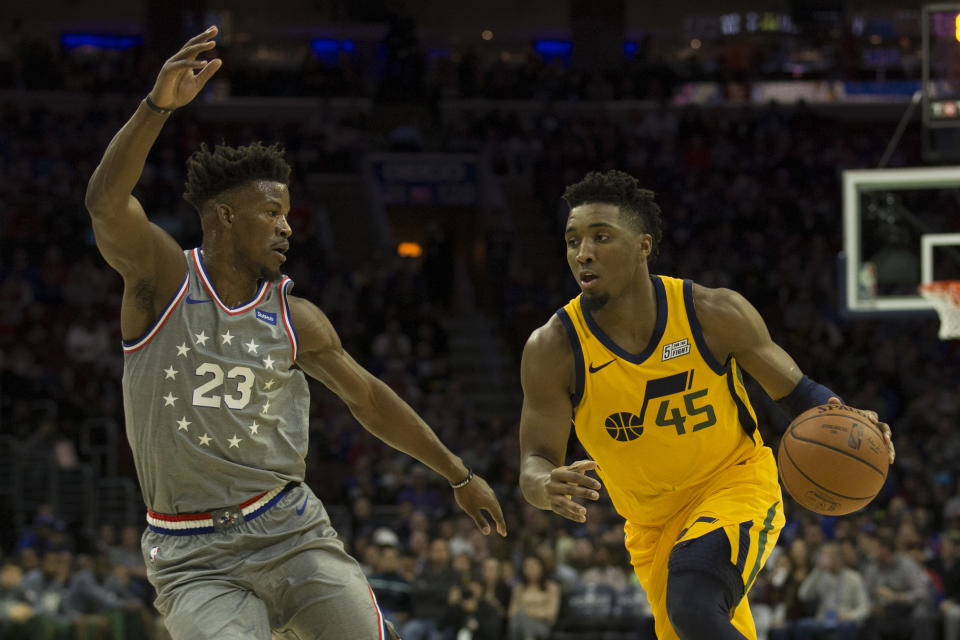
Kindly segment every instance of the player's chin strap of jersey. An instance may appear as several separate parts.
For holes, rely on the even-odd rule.
[[[799,415],[810,408],[828,403],[831,397],[841,398],[838,394],[804,375],[789,394],[777,401],[778,404],[791,421]]]

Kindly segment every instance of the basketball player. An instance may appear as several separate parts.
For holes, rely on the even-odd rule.
[[[200,60],[199,54],[213,50],[215,26],[194,37],[165,62],[150,93],[110,143],[90,181],[86,198],[99,250],[124,279],[121,319],[125,363],[123,381],[126,428],[148,512],[141,546],[160,610],[174,639],[271,639],[271,631],[286,639],[379,639],[397,636],[386,627],[358,563],[345,552],[320,501],[303,482],[307,449],[309,397],[304,371],[339,395],[366,429],[395,448],[412,455],[451,481],[457,501],[486,535],[491,531],[483,511],[491,516],[501,536],[507,534],[500,507],[490,487],[451,453],[411,408],[347,354],[326,316],[312,302],[290,295],[292,282],[281,274],[290,236],[288,180],[290,169],[278,148],[261,146],[202,148],[189,159],[185,198],[200,211],[203,246],[184,252],[172,237],[148,220],[139,201],[131,195],[150,149],[171,112],[191,101],[222,65],[220,59]]]
[[[522,462],[520,486],[529,503],[582,523],[586,512],[578,500],[596,500],[601,483],[586,474],[594,469],[605,484],[617,512],[625,518],[626,543],[636,572],[653,606],[657,638],[721,640],[757,637],[745,595],[775,544],[784,519],[776,466],[771,450],[763,445],[741,377],[741,365],[793,416],[810,407],[839,400],[837,394],[803,376],[790,356],[773,342],[759,313],[741,296],[727,289],[711,289],[687,281],[649,274],[648,264],[656,255],[661,236],[661,215],[653,194],[624,172],[591,173],[563,194],[570,209],[565,232],[568,264],[583,291],[527,339],[520,368],[524,393],[520,432]],[[564,465],[571,415],[578,437],[592,459]],[[881,423],[890,452],[889,427]],[[876,423],[876,413],[865,412]]]

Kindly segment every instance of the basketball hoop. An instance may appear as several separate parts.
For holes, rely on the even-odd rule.
[[[938,313],[941,321],[939,335],[940,339],[955,339],[960,338],[960,281],[935,281],[927,283],[921,283],[918,288],[919,293],[926,299],[931,302]]]

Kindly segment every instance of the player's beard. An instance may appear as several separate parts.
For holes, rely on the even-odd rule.
[[[594,294],[590,294],[584,293],[581,297],[581,306],[586,310],[591,312],[599,310],[604,307],[609,300],[610,296],[606,293]]]
[[[260,278],[268,282],[276,282],[282,279],[283,275],[279,270],[272,270],[264,265],[260,270]]]

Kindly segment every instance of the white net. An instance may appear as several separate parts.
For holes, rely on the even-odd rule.
[[[944,340],[960,338],[960,281],[940,281],[922,284],[918,288],[919,293],[933,304],[939,315],[940,321],[939,337]]]

